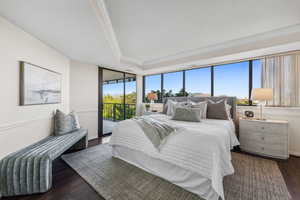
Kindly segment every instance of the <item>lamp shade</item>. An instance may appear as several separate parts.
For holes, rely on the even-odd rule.
[[[263,101],[272,100],[273,98],[273,89],[269,88],[254,88],[253,90],[252,88],[251,99],[252,100]]]
[[[157,100],[157,94],[154,92],[150,92],[149,94],[148,92],[147,98],[150,100]]]

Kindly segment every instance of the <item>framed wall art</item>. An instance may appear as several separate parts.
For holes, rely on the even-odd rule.
[[[61,103],[61,74],[45,68],[40,67],[36,65],[22,61],[20,63],[20,105],[30,105],[53,104],[57,104]]]

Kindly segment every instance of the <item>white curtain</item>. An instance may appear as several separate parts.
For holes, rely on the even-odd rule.
[[[278,56],[262,59],[262,84],[263,88],[273,88],[273,100],[267,102],[267,105],[276,106],[300,106],[300,83],[299,79],[300,75],[300,53],[288,55]]]

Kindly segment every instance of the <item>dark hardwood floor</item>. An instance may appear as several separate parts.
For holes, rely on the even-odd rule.
[[[52,189],[48,192],[44,194],[17,197],[3,198],[3,200],[105,200],[96,192],[71,168],[62,160],[60,159],[55,160],[53,164],[53,185]],[[284,178],[293,200],[300,200],[300,157],[291,156],[288,160],[276,160]],[[94,146],[102,143],[101,139],[96,139],[89,142],[89,146]]]

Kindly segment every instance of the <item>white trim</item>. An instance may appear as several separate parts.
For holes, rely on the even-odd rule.
[[[133,58],[127,57],[126,57],[122,55],[120,58],[120,62],[126,64],[141,66],[143,64],[142,61],[137,60]]]
[[[9,131],[7,130],[18,128],[23,127],[34,122],[44,120],[49,120],[49,122],[52,118],[48,116],[49,117],[42,117],[29,120],[26,120],[12,123],[2,124],[0,126],[0,133],[2,132]]]
[[[98,112],[98,110],[96,109],[85,109],[87,110],[82,110],[74,111],[79,114],[82,113],[91,113]]]
[[[233,62],[239,60],[244,60],[253,58],[257,57],[261,57],[285,52],[292,51],[300,50],[300,42],[293,42],[295,43],[290,43],[282,45],[272,46],[273,47],[264,48],[248,51],[243,52],[235,54],[225,55],[227,56],[215,57],[206,59],[195,61],[178,64],[163,67],[159,68],[158,67],[149,69],[150,70],[143,70],[143,75],[146,75],[160,73],[173,71],[177,71],[185,69],[189,69],[193,68],[198,67],[213,65],[219,63],[232,61]]]
[[[300,24],[297,24],[290,26],[258,34],[253,35],[246,37],[228,41],[221,43],[208,46],[201,48],[194,49],[185,51],[183,51],[170,55],[162,57],[156,58],[151,59],[143,62],[143,66],[148,65],[152,65],[170,61],[178,59],[197,55],[201,54],[215,51],[221,49],[244,45],[266,40],[266,39],[270,39],[275,37],[284,36],[291,34],[298,33],[300,32]]]
[[[128,64],[130,65],[129,69],[136,70],[138,70],[139,73],[141,70],[138,66],[143,62],[136,60],[136,59],[123,56],[122,53],[119,43],[114,30],[109,14],[105,4],[104,0],[90,0],[90,4],[93,9],[101,27],[103,28],[106,38],[110,46],[115,57],[119,62],[121,64]]]
[[[121,52],[118,41],[115,34],[109,15],[105,4],[104,0],[90,0],[90,4],[93,9],[98,20],[104,31],[106,38],[106,39],[110,45],[111,49],[112,49],[113,53],[117,60],[120,60],[121,54]]]
[[[289,151],[289,154],[295,156],[300,157],[300,152],[293,151]]]

